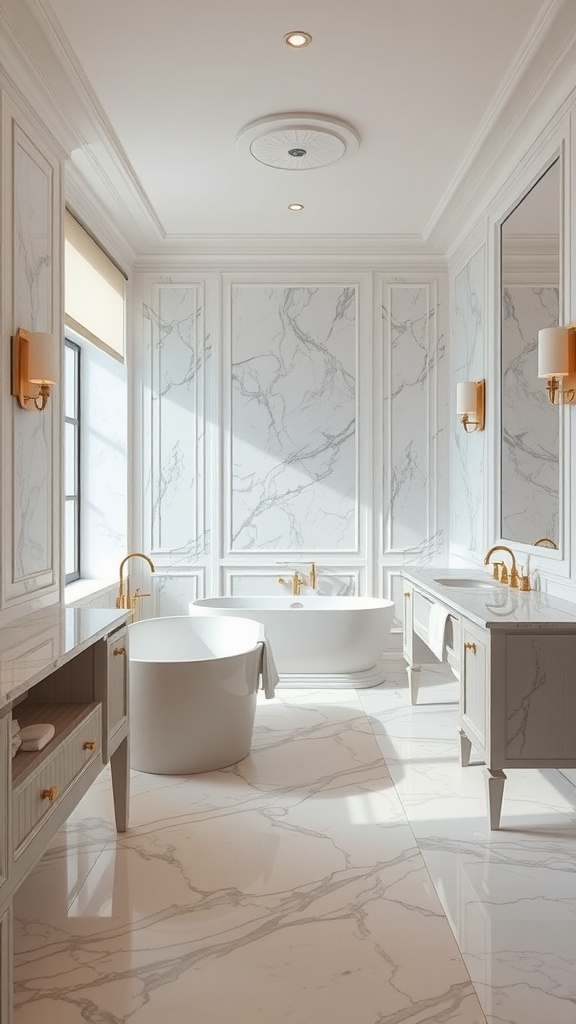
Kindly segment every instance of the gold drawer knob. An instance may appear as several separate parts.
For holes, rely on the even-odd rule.
[[[124,647],[118,647],[120,648],[115,648],[113,651],[113,655],[116,656],[122,656],[126,654],[126,648]]]
[[[476,643],[472,642],[465,642],[464,644],[464,648],[465,650],[469,650],[473,653],[475,654],[476,652]]]
[[[96,741],[94,740],[89,740],[84,742],[83,746],[83,750],[87,750],[92,751],[96,749],[97,745]]]
[[[409,598],[411,597],[411,593],[409,592],[404,592],[404,597]]]
[[[42,800],[47,800],[53,802],[57,798],[59,791],[59,787],[53,785],[52,787],[44,789],[41,794]]]

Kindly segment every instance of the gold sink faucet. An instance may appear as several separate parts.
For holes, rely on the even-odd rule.
[[[495,545],[489,549],[484,559],[484,564],[489,565],[492,554],[497,551],[502,551],[508,553],[511,558],[511,568],[509,574],[505,563],[493,562],[493,578],[498,579],[504,583],[509,583],[510,587],[514,588],[518,588],[519,584],[519,577],[515,557],[512,551],[509,547],[502,545]],[[500,573],[497,572],[500,565]]]
[[[316,589],[317,579],[317,570],[314,562],[311,563],[309,578],[309,584],[312,589]]]
[[[128,576],[126,587],[126,592],[124,592],[124,580],[123,576],[125,564],[131,559],[136,557],[144,559],[150,567],[151,572],[155,572],[155,568],[151,559],[145,554],[141,552],[134,552],[129,554],[121,561],[119,569],[119,587],[116,602],[116,607],[134,610],[136,606],[136,600],[141,598],[150,596],[150,594],[140,594],[138,589],[132,598],[130,592],[130,581]]]

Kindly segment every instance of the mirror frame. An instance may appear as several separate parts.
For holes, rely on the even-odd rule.
[[[551,166],[558,160],[559,172],[559,298],[560,323],[567,323],[567,289],[566,272],[569,257],[565,225],[567,205],[567,129],[562,126],[546,140],[547,144],[524,160],[515,172],[511,173],[497,197],[489,216],[490,239],[491,243],[488,263],[489,301],[492,307],[489,319],[493,326],[494,345],[488,347],[488,373],[493,385],[490,389],[489,408],[489,422],[492,441],[489,461],[492,471],[488,473],[488,520],[490,544],[507,544],[513,549],[519,563],[528,563],[531,572],[541,566],[558,578],[568,578],[571,532],[568,502],[570,488],[565,486],[566,468],[571,466],[569,407],[558,407],[559,427],[559,532],[557,549],[538,547],[503,536],[501,531],[502,515],[501,475],[502,471],[501,431],[502,427],[502,257],[501,234],[502,225]]]

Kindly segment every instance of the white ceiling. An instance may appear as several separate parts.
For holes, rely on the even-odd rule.
[[[166,236],[410,235],[424,238],[459,171],[511,82],[516,80],[537,22],[556,0],[350,0],[298,0],[290,5],[272,0],[160,0],[38,0],[57,19],[56,32],[70,46]],[[305,171],[269,169],[235,147],[238,134],[250,121],[286,112],[307,112],[346,120],[361,137],[359,151],[330,166]],[[283,35],[294,28],[311,32],[313,44],[299,51],[288,49]],[[304,203],[304,212],[291,214],[286,207],[292,202]]]

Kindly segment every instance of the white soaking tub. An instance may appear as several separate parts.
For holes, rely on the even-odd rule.
[[[303,687],[364,687],[376,685],[384,680],[381,658],[392,623],[394,604],[390,600],[360,597],[281,596],[277,597],[224,597],[195,600],[190,607],[191,615],[204,614],[230,616],[248,616],[262,623],[273,653],[282,686]]]
[[[136,770],[158,774],[190,774],[218,769],[236,763],[248,754],[251,746],[258,688],[261,673],[267,696],[273,696],[274,673],[262,625],[257,621],[243,617],[232,621],[215,615],[195,618],[185,615],[137,621],[128,627],[128,643],[131,729],[130,764]]]

